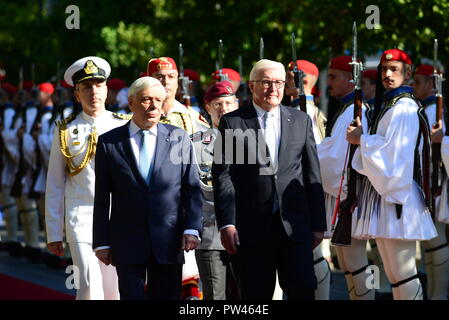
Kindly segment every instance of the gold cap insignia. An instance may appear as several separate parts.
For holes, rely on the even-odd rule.
[[[84,71],[86,75],[90,74],[94,74],[98,73],[98,68],[92,60],[88,60],[84,69]]]
[[[159,58],[159,64],[157,65],[157,69],[160,70],[173,69],[173,66],[169,60],[164,57],[160,57],[162,58]]]
[[[389,60],[393,58],[393,54],[389,53],[387,54],[386,55],[386,59]]]

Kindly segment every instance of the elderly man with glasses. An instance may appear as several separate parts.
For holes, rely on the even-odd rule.
[[[254,99],[250,105],[224,115],[220,120],[219,129],[220,134],[215,143],[214,162],[212,169],[216,215],[223,246],[231,254],[239,279],[239,285],[243,299],[271,299],[274,291],[277,271],[280,285],[288,299],[298,299],[313,300],[316,286],[316,279],[314,272],[312,251],[322,240],[326,227],[323,190],[321,184],[320,172],[311,119],[303,112],[280,105],[283,96],[286,74],[284,66],[278,62],[263,59],[255,64],[250,74],[249,86]]]

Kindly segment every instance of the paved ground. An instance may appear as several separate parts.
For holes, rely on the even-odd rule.
[[[5,251],[0,251],[0,273],[9,276],[34,283],[66,294],[75,295],[75,290],[69,290],[66,286],[66,280],[69,275],[65,269],[50,269],[43,263],[31,263],[24,257],[12,257]],[[332,273],[331,293],[330,294],[332,300],[348,300],[348,298],[344,276],[342,273],[337,271]],[[4,236],[5,232],[4,228],[4,224],[1,218],[1,212],[0,214],[0,237]],[[45,247],[44,235],[41,231],[41,247],[43,251]],[[23,241],[23,233],[19,230],[19,240]],[[7,290],[9,288],[0,287],[0,291]]]
[[[10,257],[7,252],[0,252],[0,274],[3,274],[14,277],[56,290],[68,294],[75,295],[74,290],[68,290],[65,285],[68,274],[66,274],[64,269],[49,269],[44,263],[38,263],[34,264],[29,262],[25,257]],[[332,273],[331,296],[331,300],[347,300],[346,286],[343,273]],[[1,291],[9,289],[7,288],[0,288]]]
[[[67,289],[65,284],[66,280],[69,275],[64,269],[50,269],[43,263],[31,263],[24,257],[11,257],[6,251],[0,251],[0,273],[27,281],[68,294],[75,295],[75,291]],[[332,272],[331,297],[332,300],[347,300],[348,298],[344,276],[341,272]],[[0,225],[0,236],[5,232]],[[44,244],[43,240],[40,247],[44,248]],[[0,290],[8,290],[8,288],[0,288]],[[19,232],[19,238],[22,238],[22,234]],[[42,239],[43,239],[43,234],[41,234]]]

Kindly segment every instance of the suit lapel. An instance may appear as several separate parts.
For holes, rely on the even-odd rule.
[[[151,177],[150,183],[155,180],[155,175],[157,175],[160,168],[163,162],[167,160],[167,154],[170,148],[170,141],[169,132],[167,128],[163,125],[159,123],[157,129],[158,129],[156,146],[155,150],[154,161]]]
[[[289,137],[292,138],[294,134],[293,126],[294,122],[294,118],[291,115],[290,111],[285,107],[281,105],[280,107],[281,125],[281,133],[279,150],[278,155],[278,166],[280,166],[282,159],[282,155],[286,154],[287,146]]]
[[[256,148],[255,152],[257,152],[256,157],[257,162],[260,166],[264,167],[268,164],[263,162],[269,161],[269,156],[270,156],[268,148],[262,130],[257,114],[256,110],[253,104],[250,104],[245,110],[242,117],[244,120],[245,124],[249,130],[254,133],[253,135],[255,143],[248,142],[248,149]],[[262,150],[264,145],[266,150]],[[259,141],[260,138],[263,141]]]
[[[257,115],[257,113],[253,104],[250,104],[244,109],[243,118],[247,128],[252,129],[256,132],[261,129],[259,121]]]
[[[120,139],[117,145],[119,153],[125,158],[135,177],[137,181],[145,187],[146,183],[139,171],[137,162],[135,158],[134,151],[133,153],[130,140],[129,129],[130,121],[123,127],[122,139]]]

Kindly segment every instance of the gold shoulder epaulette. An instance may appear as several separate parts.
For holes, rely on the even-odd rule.
[[[183,129],[189,133],[190,134],[192,134],[194,130],[193,129],[193,125],[192,120],[190,116],[190,114],[177,112],[173,112],[168,115],[169,116],[163,117],[162,116],[160,122],[165,124],[169,124]]]
[[[56,125],[60,128],[65,128],[67,125],[69,123],[75,119],[77,115],[73,114],[68,117],[62,120],[60,120],[56,121]]]
[[[114,112],[113,115],[115,118],[125,120],[131,120],[132,116],[133,115],[127,114]]]

